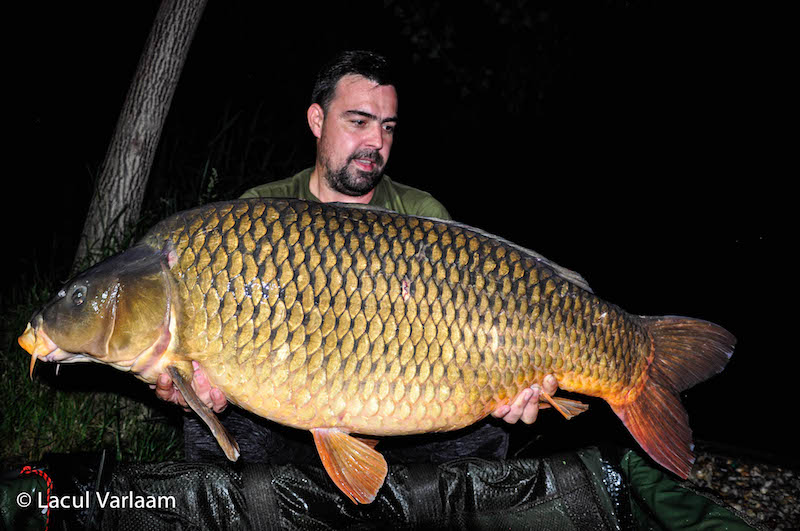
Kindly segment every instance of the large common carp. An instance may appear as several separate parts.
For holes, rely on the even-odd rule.
[[[479,420],[552,372],[562,389],[604,398],[645,451],[657,462],[685,479],[693,462],[691,432],[678,393],[722,370],[732,354],[735,338],[716,324],[688,318],[635,316],[598,298],[578,275],[512,243],[461,224],[339,204],[310,203],[298,200],[255,199],[217,203],[182,212],[160,222],[134,247],[95,266],[68,282],[32,319],[18,342],[32,355],[30,373],[37,359],[61,362],[99,361],[130,372],[152,384],[160,373],[169,372],[189,404],[211,428],[229,458],[235,460],[239,449],[213,414],[197,399],[190,386],[195,360],[232,403],[280,423],[311,431],[323,464],[336,485],[355,502],[372,502],[388,469],[374,442],[350,434],[385,436],[460,429]],[[567,417],[585,408],[579,402],[547,396],[543,397]]]

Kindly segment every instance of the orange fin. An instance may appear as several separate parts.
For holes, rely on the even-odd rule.
[[[375,448],[379,442],[379,440],[375,439],[370,439],[359,437],[356,438],[368,446],[373,449],[375,449]]]
[[[323,464],[330,477],[340,490],[345,494],[355,503],[367,504],[372,502],[383,484],[388,470],[386,462],[382,455],[373,448],[378,441],[367,439],[361,439],[354,437],[335,428],[315,428],[311,429],[317,449]]]
[[[588,410],[588,405],[580,401],[557,397],[552,396],[542,390],[540,393],[540,401],[545,401],[545,404],[540,405],[540,409],[549,405],[551,405],[568,420]]]
[[[209,428],[228,459],[235,462],[240,455],[238,444],[219,420],[211,409],[204,404],[195,393],[190,382],[186,380],[175,366],[169,365],[167,371],[175,385],[181,393],[189,406]]]
[[[611,404],[613,410],[624,423],[632,435],[653,460],[683,479],[687,479],[694,461],[692,436],[687,414],[678,397],[678,393],[722,371],[732,354],[736,340],[729,332],[715,324],[702,320],[677,317],[641,317],[641,323],[648,332],[651,339],[652,360],[646,370],[647,376],[642,387],[631,401],[617,405]]]

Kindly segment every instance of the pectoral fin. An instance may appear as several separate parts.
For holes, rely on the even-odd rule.
[[[579,401],[563,398],[551,396],[543,391],[540,391],[540,400],[550,404],[554,408],[568,420],[587,410],[589,406]]]
[[[385,460],[381,454],[373,449],[377,441],[356,438],[335,428],[316,428],[311,430],[319,455],[326,470],[333,481],[354,503],[368,504],[372,502],[385,479],[388,468]]]
[[[236,461],[240,454],[238,444],[222,424],[216,416],[213,411],[203,404],[190,385],[184,378],[175,366],[168,366],[167,371],[170,375],[175,385],[181,393],[189,406],[206,424],[209,428],[228,459],[232,461]]]

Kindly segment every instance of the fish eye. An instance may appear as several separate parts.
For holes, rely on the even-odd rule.
[[[86,286],[76,286],[72,292],[71,297],[72,303],[76,306],[80,306],[85,301],[87,290]]]

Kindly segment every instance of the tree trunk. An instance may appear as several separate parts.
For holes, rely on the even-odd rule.
[[[205,7],[207,0],[163,0],[160,6],[120,114],[115,131],[105,156],[84,225],[73,266],[74,272],[101,259],[105,250],[112,246],[117,247],[139,218],[147,182],[165,119],[193,37]]]

